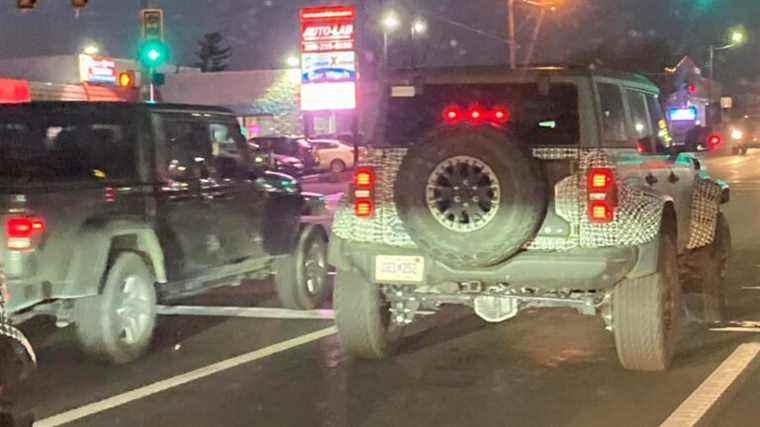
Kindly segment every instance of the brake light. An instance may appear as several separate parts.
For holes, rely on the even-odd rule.
[[[505,123],[509,120],[510,114],[508,109],[501,106],[495,107],[489,110],[480,107],[476,105],[470,106],[465,112],[458,105],[449,105],[443,109],[442,115],[444,122],[448,124],[456,124],[464,119],[471,124],[477,124],[485,122],[489,122],[497,124],[501,124]]]
[[[374,200],[375,178],[374,169],[367,167],[360,167],[355,171],[354,176],[353,188],[354,194],[354,212],[357,217],[368,218],[372,216],[374,211]]]
[[[721,142],[722,140],[719,134],[712,134],[708,136],[707,141],[707,145],[709,150],[711,150],[718,146]]]
[[[614,171],[609,168],[591,168],[587,174],[588,208],[588,214],[589,220],[593,223],[608,223],[614,221],[614,210],[617,206],[617,188],[615,180]]]
[[[461,118],[462,114],[461,109],[457,106],[449,106],[444,109],[443,114],[443,118],[445,122],[450,124],[458,122]]]
[[[12,216],[5,219],[5,224],[6,242],[8,249],[27,249],[32,247],[35,237],[45,232],[45,224],[42,218],[35,216]]]

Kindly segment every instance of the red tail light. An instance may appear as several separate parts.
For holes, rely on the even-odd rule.
[[[509,110],[504,107],[495,107],[492,111],[492,118],[494,122],[500,123],[504,123],[508,122],[510,115]]]
[[[7,245],[8,249],[28,249],[33,245],[35,237],[41,235],[45,230],[45,224],[42,218],[35,216],[12,216],[5,219],[5,230],[7,241]]]
[[[587,174],[588,208],[588,214],[589,220],[593,223],[608,223],[614,221],[614,210],[617,206],[617,188],[615,180],[614,171],[609,168],[591,168]]]
[[[452,124],[460,121],[462,117],[462,113],[461,109],[457,106],[449,106],[444,109],[443,114],[443,118],[446,123]]]
[[[707,140],[707,144],[708,150],[712,150],[719,145],[722,141],[720,135],[716,134],[712,134],[708,136]]]
[[[482,109],[476,106],[471,106],[468,110],[467,116],[469,121],[472,123],[476,123],[481,121],[485,118],[484,115],[485,115]]]
[[[463,120],[465,120],[471,124],[477,124],[487,122],[499,124],[507,123],[511,114],[507,108],[501,106],[490,109],[484,109],[476,105],[470,106],[465,112],[458,105],[450,105],[443,109],[442,115],[444,122],[448,124],[455,124]]]
[[[362,167],[355,169],[353,187],[354,195],[354,212],[357,217],[368,218],[372,216],[374,211],[375,174],[373,169],[368,167]]]

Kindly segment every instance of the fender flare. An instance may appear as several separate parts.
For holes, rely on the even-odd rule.
[[[695,183],[690,207],[691,213],[689,236],[686,248],[691,250],[710,245],[713,241],[715,236],[718,215],[720,211],[720,205],[726,202],[730,199],[730,191],[727,184],[709,178],[705,176],[696,176]]]
[[[121,249],[128,250],[133,250],[142,254],[153,271],[157,283],[167,283],[167,277],[164,254],[159,239],[153,228],[144,223],[130,220],[114,220],[106,223],[85,225],[78,235],[78,243],[72,252],[73,254],[68,271],[65,288],[61,290],[60,297],[67,298],[97,295],[102,289],[102,280],[107,272],[112,246],[116,239],[120,237],[134,237],[129,240],[130,245]]]

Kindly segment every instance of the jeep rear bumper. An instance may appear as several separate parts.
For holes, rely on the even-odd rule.
[[[420,283],[405,283],[411,285],[432,285],[447,282],[481,282],[486,285],[505,284],[542,290],[598,290],[611,288],[625,277],[639,277],[656,272],[657,246],[654,242],[637,247],[617,247],[578,249],[563,252],[523,251],[507,261],[492,267],[476,269],[454,269],[414,249],[407,249],[375,244],[360,243],[347,241],[332,235],[329,244],[329,263],[340,270],[357,270],[371,282],[378,283],[375,279],[375,256],[380,255],[411,255],[424,257],[425,263],[424,281]]]

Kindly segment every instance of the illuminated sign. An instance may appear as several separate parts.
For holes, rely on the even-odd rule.
[[[356,81],[356,66],[355,53],[351,51],[347,52],[306,53],[302,54],[302,79],[303,83],[333,82],[346,81]]]
[[[80,79],[82,82],[93,83],[100,83],[117,84],[116,62],[110,58],[93,56],[82,54],[79,56],[80,70]]]
[[[31,101],[31,95],[28,81],[22,80],[17,80],[0,78],[0,104],[15,103],[25,103]]]
[[[348,110],[356,108],[356,82],[340,82],[338,83],[320,83],[302,84],[301,89],[301,103],[303,111],[338,110]]]
[[[300,17],[301,21],[301,52],[320,52],[353,51],[355,46],[355,30],[354,26],[355,12],[354,8],[350,6],[339,6],[335,7],[318,7],[301,9]]]
[[[301,48],[301,107],[302,111],[347,110],[356,109],[356,82],[358,78],[358,69],[355,51],[355,27],[354,20],[357,15],[353,6],[306,7],[300,10]]]
[[[688,108],[671,108],[667,111],[671,121],[693,121],[697,120],[698,111],[696,107],[692,107]]]

